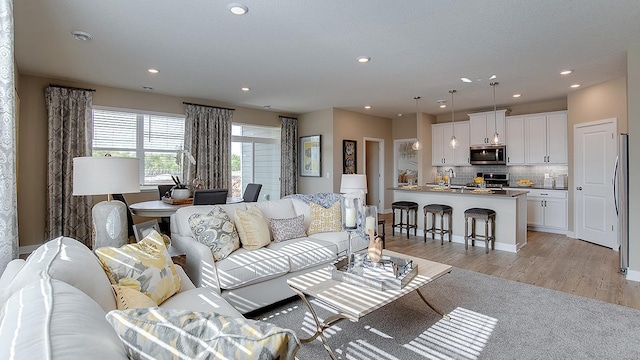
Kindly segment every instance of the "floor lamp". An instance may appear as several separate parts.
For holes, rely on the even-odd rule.
[[[139,160],[135,158],[129,158],[106,156],[102,157],[79,157],[73,159],[73,195],[107,195],[107,200],[94,205],[92,209],[92,248],[95,249],[106,246],[119,247],[128,243],[127,206],[120,201],[112,200],[111,194],[140,192],[139,177]]]

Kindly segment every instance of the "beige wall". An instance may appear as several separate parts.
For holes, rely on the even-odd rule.
[[[322,110],[303,114],[298,117],[298,136],[321,135],[321,177],[298,177],[298,193],[333,192],[334,160],[333,120],[333,109]]]
[[[357,140],[357,173],[362,174],[364,173],[365,138],[371,138],[382,139],[384,142],[384,177],[385,189],[393,185],[393,154],[392,121],[391,119],[343,110],[335,109],[333,111],[334,158],[333,171],[335,175],[333,178],[333,188],[334,192],[339,192],[342,170],[342,140]],[[384,194],[385,203],[383,204],[385,209],[390,209],[392,200],[393,192],[387,189]]]
[[[629,188],[629,269],[635,272],[640,272],[640,229],[640,193],[640,188],[636,185],[640,183],[640,163],[635,157],[636,155],[640,157],[640,55],[640,45],[636,45],[628,49],[627,66],[627,77],[628,81],[627,86],[629,148],[629,158],[635,160],[629,162],[629,184],[635,184]]]
[[[160,95],[151,92],[133,91],[76,82],[64,81],[27,75],[19,75],[20,114],[19,141],[18,154],[19,158],[18,175],[18,206],[20,246],[38,245],[44,241],[46,198],[47,158],[47,116],[43,90],[50,84],[96,89],[92,99],[94,105],[177,114],[185,114],[183,101],[207,105],[235,108],[233,118],[234,122],[261,125],[280,126],[279,115],[295,116],[295,114],[286,114],[240,107],[211,100]],[[138,194],[126,194],[127,201],[131,203],[157,198],[157,192],[152,191]],[[96,197],[94,201],[100,201],[101,197]]]
[[[567,98],[568,112],[568,154],[569,162],[568,166],[569,170],[568,189],[574,189],[573,167],[574,155],[574,125],[576,124],[595,121],[612,118],[617,118],[618,128],[619,132],[626,132],[627,128],[627,100],[626,77],[621,77],[569,93]],[[570,232],[574,231],[574,200],[573,191],[569,191],[568,204],[568,228]]]

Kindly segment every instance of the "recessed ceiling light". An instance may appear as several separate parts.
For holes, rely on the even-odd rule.
[[[573,88],[577,88],[581,86],[580,84],[574,84],[569,87]]]
[[[153,90],[153,87],[151,86],[142,86],[143,89],[148,91]]]
[[[152,74],[156,74],[159,73],[159,70],[153,68],[149,68],[148,71],[148,72]]]
[[[263,108],[268,110],[269,109],[271,108],[271,105],[264,105]]]
[[[364,106],[365,109],[369,109],[373,108],[369,105]]]
[[[567,75],[572,73],[574,71],[572,70],[564,70],[559,73],[562,75]]]
[[[244,92],[247,92],[251,90],[251,88],[247,87],[243,87],[240,89]]]
[[[90,41],[92,38],[92,36],[88,33],[81,31],[71,31],[72,34],[76,40],[85,41]]]
[[[403,113],[398,113],[397,115],[398,117],[402,117],[403,115]]]
[[[471,79],[464,77],[462,77],[461,80],[462,81],[466,83],[471,83],[472,81]]]
[[[357,58],[357,61],[360,63],[366,63],[370,61],[371,59],[370,57],[366,56],[361,56]]]
[[[438,103],[440,108],[445,108],[447,107],[446,102],[446,100],[437,100],[436,102]]]
[[[521,94],[516,94],[512,95],[512,97],[517,98],[521,97]]]
[[[237,3],[232,3],[227,6],[227,8],[232,14],[237,15],[243,15],[247,13],[248,9],[245,5]]]

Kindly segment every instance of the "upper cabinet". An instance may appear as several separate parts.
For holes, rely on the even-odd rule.
[[[450,142],[451,138],[454,134],[454,127],[453,123],[432,124],[432,166],[456,165],[461,166],[469,165],[469,121],[464,122],[455,122],[455,135],[458,142],[458,147],[454,149],[450,147]]]
[[[507,165],[521,165],[525,164],[525,133],[524,116],[508,116],[506,119],[506,133],[505,138],[507,161]]]
[[[557,112],[534,114],[524,116],[525,152],[525,164],[568,164],[567,143],[567,114],[565,110]]]
[[[507,110],[503,109],[504,110],[491,111],[478,113],[468,114],[470,126],[470,145],[480,145],[492,143],[494,133],[496,132],[496,127],[499,135],[504,139],[505,129],[505,118]]]

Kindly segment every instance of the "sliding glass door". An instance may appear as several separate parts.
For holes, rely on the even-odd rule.
[[[248,183],[258,183],[263,185],[260,194],[259,200],[274,200],[279,199],[280,193],[280,128],[234,124],[232,128],[232,185],[231,194],[235,197],[241,197]]]

